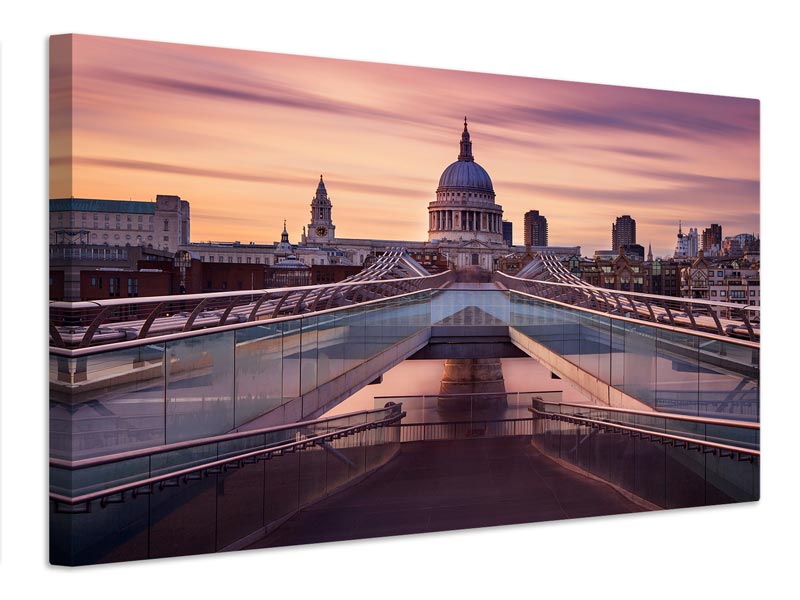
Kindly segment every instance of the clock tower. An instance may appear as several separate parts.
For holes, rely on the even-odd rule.
[[[311,219],[306,237],[304,243],[329,243],[333,241],[335,237],[335,226],[332,222],[332,205],[327,193],[322,174],[320,178],[315,195],[312,199],[311,208]]]

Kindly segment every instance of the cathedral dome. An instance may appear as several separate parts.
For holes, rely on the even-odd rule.
[[[449,165],[443,172],[439,181],[439,190],[446,188],[455,188],[484,191],[494,194],[492,182],[489,175],[484,168],[474,161],[467,161],[459,160]]]

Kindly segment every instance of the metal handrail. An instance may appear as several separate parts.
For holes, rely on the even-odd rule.
[[[754,312],[760,312],[760,306],[755,306],[724,302],[674,296],[667,296],[631,291],[597,287],[581,280],[582,284],[519,278],[500,271],[495,271],[494,274],[500,277],[509,279],[526,284],[539,284],[547,286],[578,289],[581,291],[595,291],[593,292],[644,298],[702,305],[719,306],[725,308],[729,308]]]
[[[637,320],[643,320],[663,325],[666,320],[671,326],[701,332],[709,332],[723,337],[748,339],[757,343],[761,333],[754,325],[754,319],[760,318],[760,307],[740,304],[670,296],[665,296],[595,287],[585,282],[568,283],[519,278],[500,272],[495,272],[495,278],[509,289],[523,294],[598,314],[615,314],[622,318],[628,317]],[[717,311],[738,312],[742,320],[726,318],[724,327]],[[669,304],[680,307],[685,313],[673,313]],[[572,297],[567,302],[562,297],[564,291],[570,292]],[[619,298],[625,298],[628,307],[623,308]],[[706,318],[707,322],[698,321],[699,317]],[[688,319],[688,323],[677,319]]]
[[[667,413],[656,411],[645,411],[633,409],[619,408],[615,407],[563,402],[556,404],[544,401],[543,404],[551,406],[567,406],[576,408],[605,411],[619,412],[644,416],[678,420],[683,421],[710,425],[731,426],[747,429],[760,430],[760,423],[749,421],[743,421],[710,417],[703,417],[673,413]],[[562,414],[560,413],[548,413],[551,414]]]
[[[751,461],[756,458],[760,458],[760,451],[736,446],[681,436],[635,427],[573,415],[540,411],[535,408],[527,408],[530,412],[541,417],[557,421],[564,421],[575,424],[586,424],[592,428],[609,429],[623,433],[627,433],[651,441],[657,441],[663,444],[668,443],[673,446],[678,446],[714,454],[719,453],[721,457],[727,456],[732,458],[735,454],[741,460],[747,460]]]
[[[281,308],[294,315],[316,311],[320,298],[327,294],[333,302],[339,291],[353,288],[355,283],[346,281],[332,284],[197,294],[110,299],[91,301],[50,303],[51,333],[51,347],[73,346],[79,348],[128,340],[133,336],[147,340],[167,332],[191,331],[192,326],[201,329],[218,329],[229,324],[250,323],[278,318]],[[347,299],[345,294],[338,294],[341,305],[350,306],[383,297],[395,297],[404,293],[440,287],[453,279],[453,271],[447,271],[433,275],[393,279],[380,279],[356,282],[361,290],[370,290],[369,294],[361,293],[360,302],[353,298]],[[222,302],[222,305],[207,309],[207,314],[201,316],[197,309],[199,305],[207,306],[212,301]],[[111,321],[119,310],[126,316]],[[98,339],[101,328],[108,339]],[[169,308],[172,315],[163,314]],[[229,317],[235,320],[228,324]]]
[[[239,468],[246,463],[253,463],[259,460],[269,460],[273,457],[303,450],[310,446],[319,445],[364,431],[386,426],[399,421],[406,415],[402,411],[384,419],[370,423],[359,424],[332,432],[309,437],[281,445],[243,452],[235,455],[156,476],[138,480],[73,497],[50,492],[49,496],[52,501],[73,506],[86,503],[88,508],[88,504],[95,500],[101,500],[101,507],[108,503],[110,497],[119,495],[120,499],[114,499],[115,503],[124,501],[126,492],[131,491],[135,497],[139,488],[147,488],[147,491],[138,491],[142,494],[151,494],[154,490],[154,485],[159,483],[159,489],[166,487],[165,482],[175,479],[174,486],[210,475],[212,469],[220,468],[224,471],[230,468]]]
[[[72,358],[83,356],[96,353],[129,348],[175,340],[206,334],[216,333],[251,327],[255,325],[260,326],[295,320],[311,314],[315,316],[331,314],[335,312],[379,303],[391,298],[402,298],[414,295],[425,291],[439,289],[434,287],[422,288],[399,294],[371,299],[361,302],[317,310],[312,313],[267,318],[256,321],[237,322],[191,330],[186,330],[182,327],[176,327],[174,333],[163,333],[152,335],[151,337],[131,339],[75,348],[60,347],[51,345],[48,351],[52,354]],[[431,277],[437,277],[450,274],[449,271]],[[119,326],[123,326],[126,322],[120,322]],[[51,335],[54,327],[51,322]],[[176,298],[184,298],[183,295]],[[302,288],[292,288],[297,290]]]
[[[561,390],[542,390],[538,391],[512,392],[488,392],[466,393],[436,393],[416,395],[377,396],[373,399],[377,400],[414,399],[432,397],[454,397],[477,396],[485,397],[488,396],[518,396],[524,394],[546,394],[561,393]]]

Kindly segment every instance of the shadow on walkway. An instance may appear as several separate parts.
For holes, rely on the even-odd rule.
[[[404,443],[396,458],[366,480],[299,512],[271,534],[252,544],[249,549],[406,534],[637,512],[643,511],[609,486],[560,467],[530,445],[529,436],[490,439]]]

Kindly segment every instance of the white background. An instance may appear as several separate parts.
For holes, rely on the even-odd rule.
[[[411,594],[415,597],[595,596],[700,597],[787,597],[797,592],[797,479],[800,445],[790,441],[798,429],[796,356],[789,340],[798,320],[781,317],[797,307],[796,251],[798,187],[798,21],[784,7],[791,3],[747,2],[548,2],[541,5],[501,0],[478,2],[266,2],[70,1],[24,4],[5,0],[0,17],[2,171],[1,270],[2,275],[0,469],[0,593],[5,598],[32,597],[42,591],[60,598],[241,597],[379,597]],[[46,440],[47,412],[46,366],[47,36],[58,33],[81,33],[468,70],[759,98],[762,112],[762,239],[764,330],[762,350],[762,501],[754,504],[511,527],[75,569],[47,566]]]

